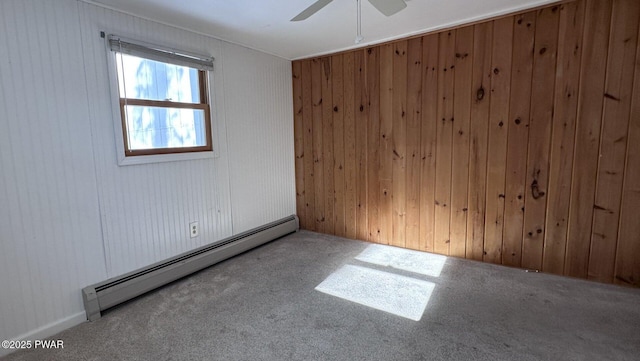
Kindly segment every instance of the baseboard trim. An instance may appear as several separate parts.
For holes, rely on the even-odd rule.
[[[65,318],[48,324],[26,333],[10,339],[10,340],[31,341],[48,338],[65,330],[83,323],[87,321],[85,311],[81,311]],[[15,349],[8,349],[0,348],[0,358],[16,351]]]

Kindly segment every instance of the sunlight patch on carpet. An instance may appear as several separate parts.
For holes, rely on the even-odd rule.
[[[357,260],[386,267],[390,267],[423,275],[434,277],[439,277],[447,258],[446,256],[388,246],[383,245],[371,244],[361,253],[354,258]]]
[[[430,282],[386,272],[353,265],[345,265],[331,275],[316,287],[318,291],[369,307],[416,321],[420,320],[427,305],[435,284]]]

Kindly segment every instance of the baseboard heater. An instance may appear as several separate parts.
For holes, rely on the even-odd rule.
[[[102,311],[193,273],[268,242],[298,230],[299,222],[297,216],[293,215],[288,217],[242,233],[194,250],[128,273],[84,288],[82,292],[85,309],[88,320],[92,321],[100,318]]]

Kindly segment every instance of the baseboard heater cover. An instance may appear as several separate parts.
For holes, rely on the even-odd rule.
[[[102,311],[107,309],[186,276],[288,234],[299,230],[299,221],[297,216],[293,215],[288,217],[199,248],[151,265],[93,285],[83,288],[82,293],[87,319],[91,321],[99,319]]]

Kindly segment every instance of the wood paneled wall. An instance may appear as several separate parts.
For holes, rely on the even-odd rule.
[[[446,31],[344,53],[293,62],[297,211],[304,229],[414,249],[601,281],[640,286],[640,57],[639,36],[640,0],[579,0]]]

